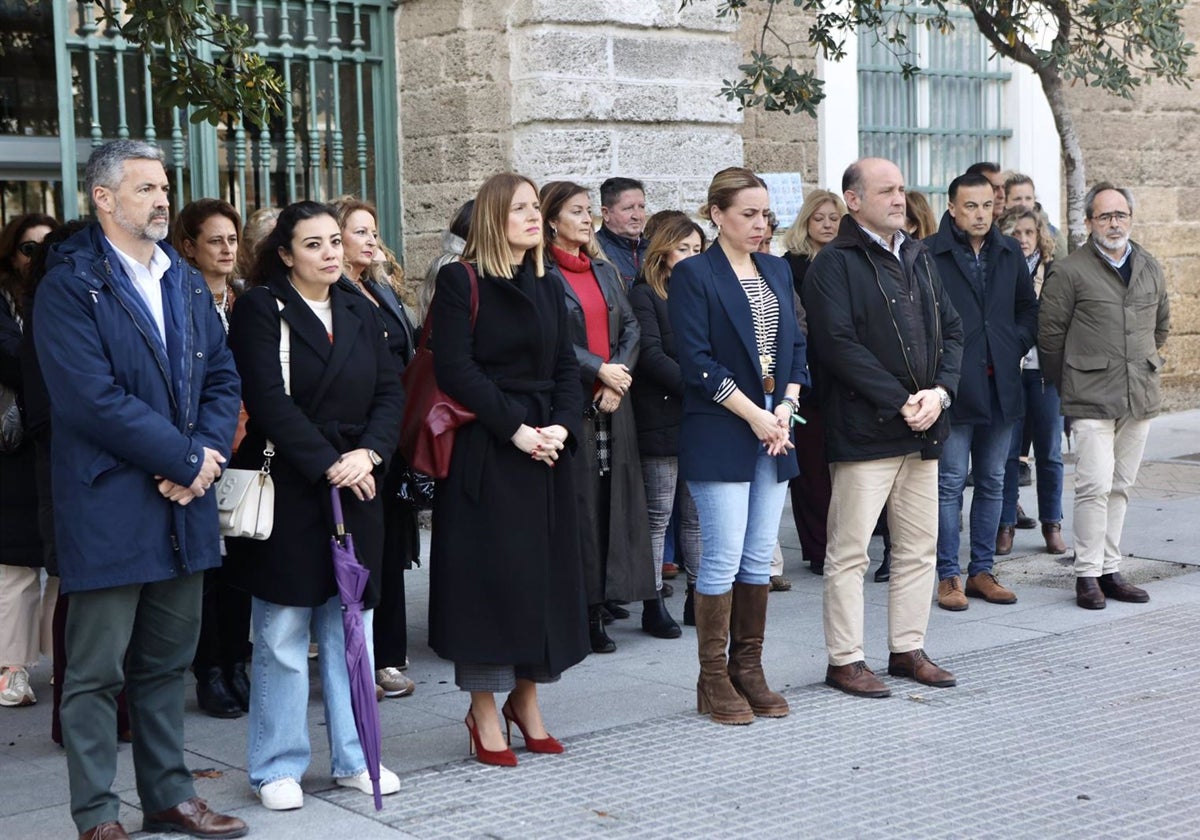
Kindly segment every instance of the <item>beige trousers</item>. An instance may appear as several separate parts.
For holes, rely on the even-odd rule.
[[[1134,485],[1149,433],[1150,421],[1125,417],[1114,420],[1074,419],[1072,423],[1078,457],[1075,474],[1074,510],[1075,576],[1094,577],[1119,571],[1121,555],[1120,544],[1130,488]]]
[[[40,654],[52,655],[52,631],[54,607],[58,592],[58,578],[49,576],[44,593],[41,582],[41,569],[7,565],[0,565],[0,665],[18,665],[31,666],[37,664]]]
[[[770,576],[774,577],[783,575],[784,565],[784,560],[781,549],[781,544],[777,541],[774,550],[770,570]]]
[[[938,510],[938,462],[915,455],[857,462],[831,463],[832,495],[827,524],[828,538],[824,572],[824,627],[829,663],[838,666],[864,660],[864,575],[869,566],[868,545],[881,511],[886,503],[892,542],[891,576],[888,591],[888,642],[890,652],[901,653],[923,648],[935,575]]]

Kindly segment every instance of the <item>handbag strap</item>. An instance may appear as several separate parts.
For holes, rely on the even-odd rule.
[[[339,488],[331,485],[330,490],[335,533],[340,537],[345,535],[345,527],[344,516],[341,501]]]
[[[284,389],[286,394],[290,395],[290,326],[282,316],[282,311],[285,305],[283,300],[276,299],[277,305],[280,312],[280,331],[279,354]],[[260,470],[265,474],[269,474],[271,460],[275,453],[274,446],[269,437],[265,442],[263,466]]]
[[[470,285],[470,325],[473,333],[478,313],[479,303],[479,290],[477,273],[473,265],[466,261],[461,261],[468,274]],[[424,319],[419,345],[419,348],[427,349],[432,329],[432,306]]]

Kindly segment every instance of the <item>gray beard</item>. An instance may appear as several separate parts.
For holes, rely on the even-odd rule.
[[[1107,237],[1100,235],[1096,236],[1097,241],[1106,249],[1110,251],[1123,253],[1125,251],[1129,241],[1129,234],[1120,234],[1115,237]]]
[[[138,223],[126,215],[119,204],[114,211],[114,221],[124,230],[131,235],[148,242],[156,243],[167,237],[170,222],[166,219],[149,219],[143,224]]]

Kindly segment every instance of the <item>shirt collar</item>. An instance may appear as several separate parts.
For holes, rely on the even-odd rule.
[[[1126,262],[1129,258],[1132,252],[1132,244],[1127,240],[1125,251],[1119,260],[1114,260],[1103,250],[1099,246],[1093,238],[1092,245],[1100,256],[1116,269],[1120,269]]]
[[[900,255],[901,247],[908,235],[902,230],[898,230],[894,235],[890,243],[882,237],[859,224],[859,226],[862,230],[870,239],[895,256],[899,259]]]
[[[171,264],[170,259],[159,245],[155,244],[148,270],[152,279],[158,282],[169,269]],[[136,259],[124,252],[113,243],[111,239],[105,237],[108,243],[113,249],[131,277],[133,277],[135,270],[139,267],[144,270],[148,268],[143,264],[139,263]]]

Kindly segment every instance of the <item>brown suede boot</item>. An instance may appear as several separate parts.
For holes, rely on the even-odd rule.
[[[732,591],[718,596],[705,595],[697,591],[694,597],[700,673],[697,685],[697,711],[702,714],[709,714],[713,721],[724,724],[741,725],[753,722],[754,712],[746,701],[733,687],[727,671],[726,648],[728,642],[733,595]]]
[[[770,689],[766,682],[761,663],[768,595],[770,584],[756,585],[734,582],[730,627],[731,641],[729,653],[728,674],[733,687],[746,699],[755,715],[766,717],[782,717],[788,715],[789,707],[786,698]]]

